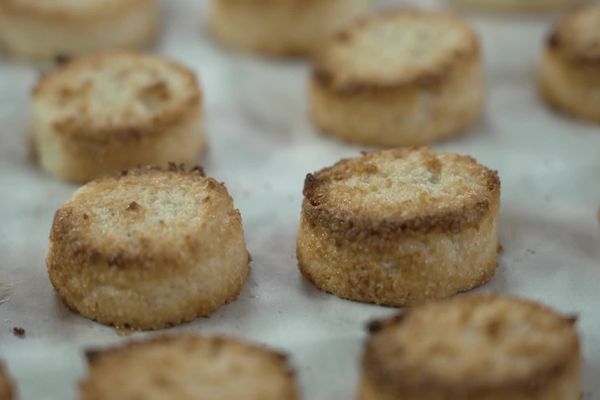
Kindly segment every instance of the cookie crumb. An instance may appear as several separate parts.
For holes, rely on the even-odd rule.
[[[68,63],[72,60],[72,57],[66,54],[60,53],[54,57],[55,64],[60,65],[58,66],[64,65]]]
[[[20,327],[13,327],[13,334],[17,337],[22,339],[25,338],[26,334],[26,330],[24,328]]]
[[[128,205],[127,210],[130,211],[134,211],[139,209],[140,207],[140,206],[137,202],[133,201]]]

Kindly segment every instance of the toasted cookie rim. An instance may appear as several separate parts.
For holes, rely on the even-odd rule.
[[[117,356],[130,352],[134,352],[139,349],[150,348],[155,346],[175,344],[182,342],[186,342],[193,345],[204,344],[211,347],[236,346],[239,350],[252,352],[255,355],[263,357],[269,361],[277,364],[284,376],[292,385],[296,391],[297,387],[296,381],[297,373],[292,364],[290,354],[284,352],[259,343],[255,343],[229,336],[221,335],[201,335],[189,333],[181,333],[179,334],[163,334],[156,336],[139,340],[129,340],[124,343],[109,346],[102,348],[91,347],[84,349],[84,356],[88,369],[88,375],[80,381],[79,386],[81,388],[89,381],[91,376],[90,372],[93,367],[102,361],[106,357]]]
[[[478,61],[481,52],[479,40],[473,29],[466,23],[458,17],[444,12],[412,7],[401,7],[381,11],[358,18],[328,38],[315,55],[311,78],[313,82],[321,87],[340,94],[352,94],[358,92],[386,92],[413,87],[434,87],[442,85],[466,62]],[[325,65],[326,54],[329,48],[334,46],[339,42],[346,42],[354,32],[374,21],[392,19],[398,16],[414,16],[414,15],[431,17],[452,22],[458,28],[468,33],[469,41],[464,52],[450,54],[446,60],[427,70],[423,69],[416,77],[399,76],[393,79],[379,79],[375,76],[369,79],[355,79],[349,82],[337,83],[335,78],[337,74],[334,66]]]
[[[574,327],[577,322],[577,316],[562,314],[539,302],[517,297],[509,297],[491,293],[486,294],[462,296],[439,303],[431,303],[419,307],[407,309],[393,316],[369,322],[366,327],[369,333],[363,353],[362,358],[363,373],[380,384],[392,391],[397,393],[416,390],[420,388],[450,391],[459,389],[463,392],[477,393],[497,391],[521,390],[536,391],[544,388],[548,382],[563,374],[567,370],[574,367],[578,367],[581,346],[579,337]],[[546,314],[562,322],[562,327],[572,329],[569,346],[563,346],[555,361],[543,367],[528,376],[494,383],[477,381],[473,376],[459,383],[460,387],[448,382],[442,382],[438,380],[429,380],[416,383],[405,383],[388,375],[394,371],[387,371],[373,351],[375,338],[386,330],[403,324],[411,314],[419,312],[419,308],[444,304],[460,302],[467,305],[483,301],[490,302],[498,299],[508,300],[519,306],[523,306]]]
[[[470,156],[459,156],[474,163],[485,171],[485,184],[487,191],[487,195],[471,203],[465,203],[462,207],[449,210],[434,210],[429,215],[415,217],[411,216],[403,218],[394,217],[380,218],[373,218],[354,214],[348,211],[337,209],[335,205],[329,204],[328,199],[322,200],[318,196],[320,187],[329,183],[329,174],[341,166],[360,160],[360,157],[343,159],[330,166],[313,173],[306,174],[303,191],[302,215],[306,218],[307,222],[321,226],[335,234],[351,240],[370,236],[385,239],[396,240],[398,235],[409,233],[427,233],[438,231],[457,233],[464,229],[480,223],[484,218],[497,210],[500,203],[500,189],[501,185],[498,173],[479,163]],[[407,147],[366,153],[362,155],[376,155],[386,152],[409,152],[427,148],[425,147]]]
[[[135,339],[129,340],[123,343],[101,348],[93,347],[86,348],[84,351],[86,361],[90,364],[96,364],[102,357],[149,346],[164,344],[176,343],[182,341],[192,341],[195,343],[206,342],[210,345],[220,346],[230,344],[253,350],[265,351],[265,353],[269,353],[274,356],[276,360],[287,362],[290,358],[289,354],[279,351],[273,349],[264,345],[253,343],[228,336],[222,335],[203,335],[188,333],[172,334],[164,334],[142,339]]]

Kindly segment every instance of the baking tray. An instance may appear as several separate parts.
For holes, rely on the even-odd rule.
[[[395,313],[394,309],[346,301],[318,291],[298,273],[295,257],[295,243],[305,174],[368,149],[339,142],[318,133],[309,121],[306,91],[310,65],[300,60],[278,61],[234,53],[213,44],[205,29],[206,0],[163,1],[165,30],[155,51],[178,60],[198,72],[205,94],[206,125],[211,147],[202,162],[208,174],[225,182],[242,214],[248,246],[253,258],[252,273],[239,299],[211,316],[168,330],[231,335],[262,343],[291,354],[305,399],[346,399],[355,397],[359,359],[367,321]],[[467,14],[468,18],[480,35],[484,50],[488,93],[485,114],[466,136],[434,145],[437,150],[469,154],[499,172],[502,182],[502,203],[498,231],[504,250],[495,279],[475,292],[500,292],[539,300],[565,313],[576,313],[583,346],[585,399],[600,399],[600,231],[597,214],[600,203],[600,127],[556,114],[542,103],[535,89],[535,66],[553,17]],[[76,191],[76,186],[53,180],[38,170],[28,159],[26,140],[30,89],[39,75],[39,67],[11,61],[0,55],[0,306],[0,357],[6,361],[17,382],[21,399],[75,399],[77,383],[85,374],[82,350],[159,333],[136,333],[124,338],[118,332],[72,313],[59,302],[48,279],[44,262],[53,212]],[[13,335],[14,326],[27,330],[24,339]],[[419,5],[444,6],[435,1],[420,1]]]

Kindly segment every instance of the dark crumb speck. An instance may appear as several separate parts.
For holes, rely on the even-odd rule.
[[[108,266],[120,266],[123,264],[123,260],[121,255],[117,253],[113,253],[108,256],[106,260]]]
[[[369,321],[366,326],[368,332],[371,333],[376,333],[380,331],[383,327],[383,323],[382,322],[378,320],[373,320],[375,321]]]
[[[57,54],[54,59],[54,60],[57,65],[63,65],[70,62],[72,58],[68,55],[64,54]]]
[[[25,338],[26,334],[26,330],[24,328],[20,327],[13,327],[13,334],[17,337],[22,339]]]
[[[139,209],[140,207],[140,206],[137,202],[133,201],[127,206],[127,210],[130,211],[134,211]]]
[[[560,47],[561,43],[559,36],[555,31],[554,33],[553,33],[547,37],[546,42],[547,42],[547,46],[552,49],[556,49],[556,48]]]
[[[199,166],[195,166],[190,170],[193,172],[199,173],[201,176],[205,176],[205,172],[203,168],[204,167]]]

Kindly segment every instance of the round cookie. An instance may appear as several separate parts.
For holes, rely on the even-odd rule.
[[[484,86],[479,44],[476,35],[464,22],[445,14],[414,9],[385,11],[352,23],[327,41],[316,57],[311,83],[311,105],[313,120],[322,131],[348,141],[369,145],[398,146],[423,144],[463,133],[480,114],[484,100]]]
[[[74,57],[102,50],[137,48],[146,47],[152,43],[157,35],[159,27],[159,14],[158,3],[154,0],[0,0],[0,43],[8,53],[22,58],[42,60],[47,60],[62,56]]]
[[[116,399],[125,400],[143,399],[150,400],[168,399],[225,400],[278,400],[285,399],[294,400],[298,398],[298,392],[293,371],[289,367],[285,356],[264,348],[227,338],[182,335],[161,337],[139,342],[131,342],[123,346],[98,352],[88,352],[89,376],[80,384],[80,399],[85,400]]]
[[[56,212],[50,235],[50,246],[46,261],[50,279],[59,296],[68,307],[88,318],[119,327],[137,329],[158,329],[192,320],[199,316],[208,316],[224,304],[237,298],[249,272],[249,257],[244,240],[241,217],[225,187],[213,179],[205,177],[199,168],[186,172],[180,167],[173,166],[169,171],[148,167],[126,171],[122,175],[97,179],[83,186]]]
[[[568,14],[558,23],[548,41],[541,60],[538,73],[540,90],[546,102],[557,109],[573,116],[593,121],[600,122],[600,4],[579,8]]]
[[[202,127],[202,95],[194,73],[183,66],[157,56],[115,52],[94,55],[78,59],[55,71],[42,76],[33,91],[31,125],[34,152],[42,168],[55,177],[71,181],[86,181],[116,171],[149,164],[166,167],[169,162],[195,164],[205,146],[205,138]]]
[[[563,316],[539,304],[514,298],[494,295],[482,295],[460,298],[415,308],[397,316],[371,325],[371,333],[364,348],[359,400],[446,400],[579,400],[581,396],[581,360],[578,336],[574,327],[575,319]]]
[[[0,362],[0,399],[5,400],[11,400],[15,398],[15,394],[12,381],[5,368],[2,362]]]
[[[452,0],[454,3],[465,6],[470,7],[500,11],[544,11],[563,8],[571,7],[575,4],[584,2],[586,0]]]
[[[368,9],[371,0],[215,0],[210,15],[210,27],[217,39],[226,45],[248,51],[277,56],[303,56],[312,54],[326,36]]]
[[[500,199],[500,182],[497,174],[468,157],[454,154],[437,153],[427,148],[399,148],[367,154],[359,158],[344,160],[306,177],[297,247],[297,255],[300,271],[319,288],[343,298],[392,306],[410,306],[451,296],[486,283],[493,277],[497,266],[498,239],[496,226]]]

